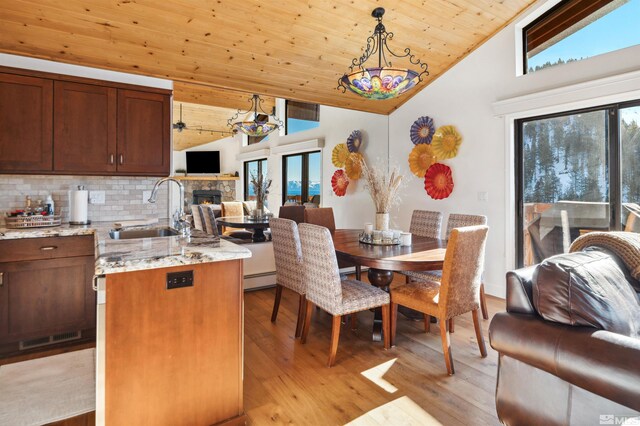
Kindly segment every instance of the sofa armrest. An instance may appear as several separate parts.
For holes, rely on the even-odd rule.
[[[506,293],[507,311],[511,313],[529,314],[531,315],[536,314],[533,304],[532,288],[533,282],[533,277],[536,267],[536,265],[508,272],[506,275],[506,285],[507,283]]]
[[[501,354],[508,356],[545,371],[579,387],[640,412],[640,340],[609,332],[588,327],[576,327],[553,323],[528,315],[505,313],[497,313],[490,324],[489,335],[491,346]]]

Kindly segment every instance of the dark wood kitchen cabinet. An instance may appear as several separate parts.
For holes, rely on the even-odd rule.
[[[7,173],[49,172],[53,171],[52,142],[53,80],[37,77],[0,73],[0,171]]]
[[[95,325],[96,297],[92,285],[95,265],[93,236],[73,236],[67,237],[33,238],[0,241],[0,357],[19,354],[28,351],[46,350],[53,345],[61,346],[65,342],[72,344],[82,341],[92,341],[95,337]]]

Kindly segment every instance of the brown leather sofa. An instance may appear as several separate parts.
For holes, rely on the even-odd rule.
[[[536,309],[540,301],[540,291],[537,287],[537,265],[507,273],[507,312],[496,314],[490,326],[489,333],[491,345],[499,354],[498,374],[496,393],[496,407],[499,420],[506,425],[582,425],[619,424],[623,421],[640,415],[640,339],[588,326],[578,326],[545,320]],[[599,311],[590,305],[591,312]],[[554,298],[546,298],[546,304]]]

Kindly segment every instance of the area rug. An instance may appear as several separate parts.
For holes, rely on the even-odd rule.
[[[95,410],[95,349],[87,349],[53,356],[0,366],[0,425],[22,426],[33,425],[41,425],[83,414]]]

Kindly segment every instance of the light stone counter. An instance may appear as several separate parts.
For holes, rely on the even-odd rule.
[[[118,240],[112,240],[107,233],[114,227],[112,221],[84,226],[64,225],[48,228],[14,229],[0,228],[0,240],[31,238],[94,235],[96,242],[96,263],[95,274],[100,275],[203,263],[242,259],[251,257],[251,253],[248,249],[225,240],[219,240],[201,231],[193,230],[191,237],[185,238],[180,236]]]

